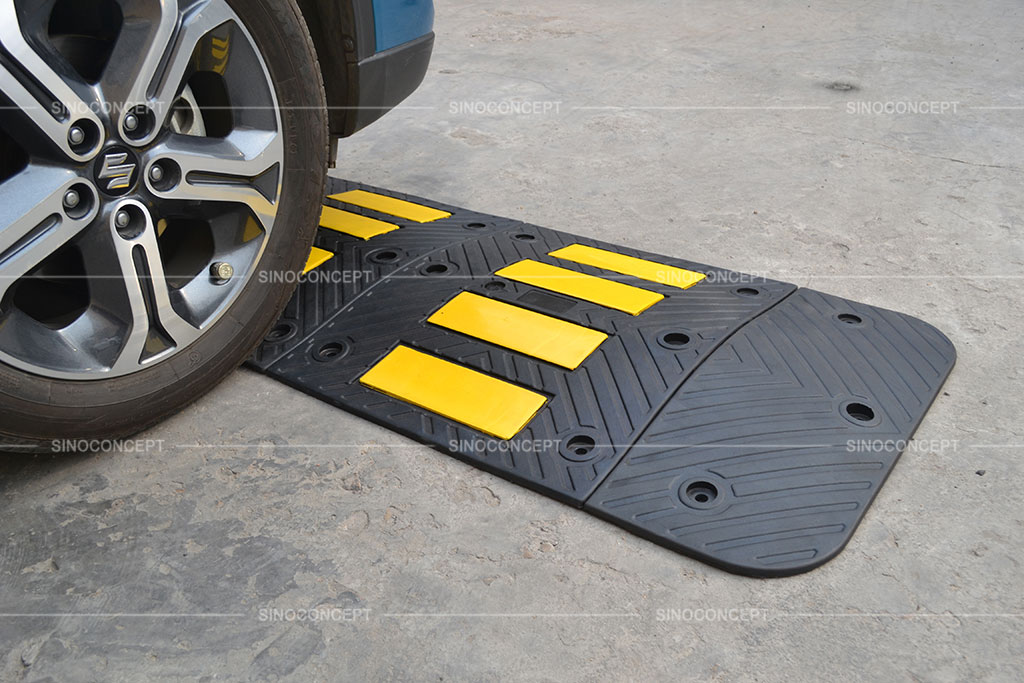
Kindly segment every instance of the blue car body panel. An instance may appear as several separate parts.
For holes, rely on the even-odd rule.
[[[377,120],[415,91],[427,73],[434,42],[433,25],[434,9],[432,0],[296,0],[303,13],[318,55],[328,106],[329,129],[333,140],[351,135]]]
[[[433,26],[434,8],[432,0],[373,0],[376,51],[381,52],[419,38],[431,32]]]

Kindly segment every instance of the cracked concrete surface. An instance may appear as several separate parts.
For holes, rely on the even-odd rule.
[[[755,580],[725,574],[631,536],[618,528],[500,480],[243,369],[182,414],[144,435],[163,444],[150,452],[7,458],[0,464],[5,543],[0,550],[0,679],[33,681],[445,679],[612,680],[635,679],[798,680],[1016,680],[1024,657],[1021,463],[1022,199],[1024,98],[1020,3],[888,2],[833,4],[641,0],[628,3],[450,1],[438,2],[436,54],[423,88],[400,109],[341,146],[340,176],[656,252],[778,278],[922,317],[948,334],[960,350],[958,366],[923,424],[845,552],[818,571],[789,579]],[[856,114],[858,103],[954,103],[956,112]],[[541,104],[534,114],[472,113],[509,99]],[[282,620],[274,610],[319,609],[329,620]],[[700,608],[720,609],[724,619],[699,621]]]

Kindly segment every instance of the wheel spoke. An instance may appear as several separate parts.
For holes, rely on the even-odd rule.
[[[53,167],[31,165],[26,169],[1,185],[6,200],[0,204],[0,300],[12,284],[61,247],[91,222],[96,214],[98,200],[95,190],[71,171]],[[66,212],[63,204],[65,196],[73,187],[78,199],[78,210],[73,217]]]
[[[67,74],[58,73],[24,38],[13,0],[0,0],[0,42],[7,54],[0,61],[0,89],[17,108],[21,109],[49,140],[65,155],[78,162],[83,162],[92,158],[102,143],[102,124],[93,109],[71,85],[76,84],[79,90],[85,92],[86,86]],[[83,135],[78,143],[78,133],[71,134],[76,127]]]
[[[207,0],[121,0],[124,16],[124,25],[102,83],[105,97],[127,112],[143,106],[155,114],[155,120],[147,134],[135,136],[124,129],[124,116],[116,123],[123,138],[134,144],[141,145],[150,143],[165,123],[177,95],[181,89],[194,49],[205,35],[231,19],[232,15],[226,3]]]
[[[285,140],[274,80],[231,0],[113,0],[119,7],[86,8],[55,0],[0,0],[0,102],[21,112],[3,113],[0,144],[11,152],[0,187],[0,362],[43,376],[74,380],[128,376],[181,353],[229,312],[259,264],[277,217],[285,159]],[[191,97],[191,123],[180,103]]]
[[[123,208],[129,205],[143,217],[145,224],[138,236],[127,240],[119,234],[115,222],[116,210],[111,216],[110,230],[130,308],[130,333],[112,370],[119,373],[135,369],[145,362],[143,355],[147,349],[147,343],[154,334],[166,338],[174,348],[181,348],[192,342],[200,331],[181,317],[173,308],[158,246],[156,231],[149,213],[142,204],[133,201],[121,203]]]
[[[271,230],[277,210],[276,203],[280,188],[280,167],[283,157],[281,136],[275,132],[246,130],[234,132],[226,139],[172,136],[151,151],[157,165],[173,167],[179,179],[176,185],[164,190],[152,182],[148,168],[146,173],[147,183],[158,197],[169,199],[240,203],[248,206],[267,232]]]

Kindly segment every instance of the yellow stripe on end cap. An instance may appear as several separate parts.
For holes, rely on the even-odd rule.
[[[579,244],[574,244],[549,253],[550,256],[611,271],[649,281],[685,289],[693,286],[705,278],[704,274],[651,261]]]
[[[334,257],[334,253],[317,247],[313,247],[305,265],[303,270],[303,274],[308,273]]]
[[[495,273],[499,276],[587,301],[603,306],[635,315],[640,314],[665,297],[661,294],[622,283],[531,260],[523,260],[503,268]]]
[[[463,291],[428,318],[427,322],[574,370],[609,337],[604,333],[513,305]]]
[[[411,202],[361,190],[354,190],[331,195],[327,198],[350,204],[413,221],[423,223],[430,222],[440,219],[450,217],[450,213]]]
[[[522,430],[547,401],[542,395],[494,377],[404,346],[398,346],[363,375],[360,379],[360,383],[387,395],[461,423],[497,438],[505,440],[510,439]]]
[[[379,235],[399,229],[398,225],[327,206],[323,206],[319,226],[366,240]]]

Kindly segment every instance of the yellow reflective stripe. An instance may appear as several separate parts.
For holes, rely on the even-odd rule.
[[[424,223],[450,217],[450,213],[411,202],[361,190],[353,190],[347,192],[330,195],[328,198],[417,222]]]
[[[604,333],[516,306],[467,292],[462,292],[428,318],[428,322],[570,369],[575,369],[608,337]]]
[[[649,281],[685,289],[693,286],[706,277],[704,274],[584,245],[575,244],[550,252],[550,256],[611,271]]]
[[[319,224],[322,227],[346,234],[366,240],[379,235],[398,229],[398,225],[327,206],[323,206]]]
[[[318,267],[327,261],[334,257],[334,253],[326,250],[315,247],[313,247],[305,265],[303,271],[303,275]]]
[[[498,276],[556,292],[635,315],[640,314],[665,297],[660,294],[629,285],[530,260],[525,260],[510,265],[496,272]]]
[[[500,439],[510,439],[520,432],[546,402],[546,398],[542,395],[483,373],[421,352],[405,346],[398,346],[362,376],[359,383],[395,398],[461,423]]]

